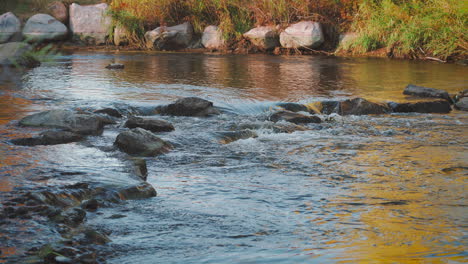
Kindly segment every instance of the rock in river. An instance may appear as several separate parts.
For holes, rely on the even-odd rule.
[[[174,130],[174,126],[170,123],[166,121],[146,118],[136,117],[130,117],[125,124],[125,127],[130,128],[135,128],[139,127],[153,132],[169,132]]]
[[[455,106],[458,110],[467,111],[468,111],[468,97],[462,97],[455,105]]]
[[[279,111],[269,116],[269,120],[273,122],[277,122],[281,120],[297,124],[306,123],[321,123],[322,121],[319,117],[315,116],[310,116],[297,113],[289,111]]]
[[[156,190],[150,184],[146,182],[145,182],[140,183],[140,184],[122,189],[119,191],[119,195],[122,200],[127,200],[142,199],[146,198],[155,197],[157,194]]]
[[[449,102],[444,100],[438,100],[434,101],[427,101],[412,103],[389,103],[389,105],[395,113],[396,112],[407,113],[411,112],[424,113],[448,113],[452,110]]]
[[[123,64],[117,63],[113,63],[108,65],[104,68],[109,69],[124,69],[125,67],[125,65]]]
[[[365,99],[361,98],[353,98],[355,99],[350,99],[340,102],[339,111],[339,115],[362,115],[379,114],[383,114],[391,112],[390,108],[387,104],[371,102]]]
[[[0,43],[4,43],[10,41],[20,41],[21,39],[21,22],[13,13],[9,12],[8,13],[2,14],[0,17]]]
[[[117,110],[113,108],[102,108],[104,109],[100,109],[93,112],[96,113],[101,114],[105,114],[112,117],[121,118],[122,116],[122,114]]]
[[[407,95],[411,95],[420,97],[441,98],[446,100],[450,102],[452,101],[447,91],[438,89],[423,87],[410,84],[405,88],[403,94]]]
[[[77,113],[73,111],[67,110],[51,110],[31,115],[24,118],[20,120],[19,124],[24,126],[43,127],[47,127],[64,129],[75,133],[87,135],[90,134],[96,135],[101,133],[103,128],[103,124],[101,119],[98,115],[83,113]]]
[[[82,140],[83,138],[82,136],[71,132],[65,131],[48,131],[41,133],[38,137],[24,138],[15,139],[11,141],[13,144],[25,146],[46,145],[66,144],[67,143],[76,142]]]
[[[220,143],[225,144],[227,144],[241,139],[256,138],[258,137],[257,133],[251,130],[242,130],[240,131],[226,131],[216,132],[216,134],[220,139]]]
[[[146,44],[147,48],[152,49],[154,48],[157,49],[173,50],[187,48],[192,40],[193,34],[193,28],[189,21],[179,25],[170,27],[162,26],[155,29],[151,31],[146,32],[145,36]]]
[[[155,156],[159,154],[166,153],[172,149],[172,145],[166,142],[155,135],[151,132],[147,130],[140,128],[136,128],[120,133],[117,137],[115,143],[116,146],[123,151],[131,155],[142,156]]]
[[[200,98],[194,97],[189,97],[180,99],[173,103],[166,106],[161,106],[156,108],[156,113],[165,115],[182,116],[193,116],[202,117],[219,114],[219,111],[214,107],[212,102]]]

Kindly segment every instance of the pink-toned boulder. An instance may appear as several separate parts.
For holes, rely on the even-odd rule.
[[[64,3],[63,3],[59,1],[54,1],[56,2],[53,2],[48,5],[48,9],[51,16],[52,16],[56,19],[64,24],[67,24],[68,22],[68,10]]]

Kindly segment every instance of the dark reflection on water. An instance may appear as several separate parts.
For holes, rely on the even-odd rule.
[[[265,116],[276,101],[308,103],[324,99],[358,96],[381,100],[406,100],[401,91],[409,83],[445,89],[452,93],[466,89],[467,70],[463,66],[415,62],[365,59],[345,59],[291,56],[235,55],[111,53],[76,53],[60,57],[58,62],[44,65],[23,75],[11,74],[12,81],[0,83],[0,195],[5,196],[15,188],[45,184],[53,185],[86,180],[116,185],[128,183],[128,169],[123,155],[111,146],[121,127],[110,128],[100,137],[90,137],[84,142],[55,146],[30,148],[13,146],[7,143],[8,139],[36,133],[38,129],[18,128],[14,121],[30,113],[53,108],[151,106],[166,103],[182,96],[198,96],[209,99],[233,113],[207,119],[178,117],[160,117],[175,124],[176,131],[159,136],[175,144],[175,151],[148,160],[150,180],[160,195],[153,199],[130,202],[89,215],[90,224],[112,232],[109,248],[113,253],[110,263],[210,263],[462,263],[466,257],[466,234],[467,114],[456,111],[447,115],[425,115],[421,114],[353,117],[337,117],[335,122],[309,126],[311,130],[278,135],[268,128],[257,129],[258,138],[243,140],[224,145],[214,135],[219,131],[231,130],[244,125],[266,125]],[[110,71],[103,68],[110,62],[125,63],[124,71]],[[2,246],[3,254],[16,254],[15,246]],[[126,215],[118,219],[108,219],[115,214]],[[69,176],[65,172],[81,172]]]

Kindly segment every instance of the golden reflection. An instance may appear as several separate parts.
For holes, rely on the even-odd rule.
[[[402,136],[400,143],[380,142],[369,143],[364,150],[360,150],[354,158],[346,164],[350,170],[364,170],[366,180],[353,184],[351,192],[334,200],[331,207],[339,211],[334,215],[339,219],[336,229],[344,232],[341,242],[333,243],[332,249],[342,252],[334,259],[340,263],[462,263],[466,260],[463,254],[467,249],[462,240],[464,235],[459,230],[466,218],[466,183],[468,179],[466,171],[454,170],[453,175],[445,175],[441,170],[448,166],[466,166],[467,154],[464,146],[430,145],[414,145],[414,141],[407,144]],[[435,133],[431,133],[431,142],[443,142],[443,138]],[[467,142],[467,137],[461,130],[453,134],[462,137],[462,141]],[[358,224],[358,228],[350,228],[349,223]]]

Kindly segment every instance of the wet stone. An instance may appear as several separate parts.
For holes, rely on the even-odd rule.
[[[339,111],[339,115],[370,115],[385,114],[391,112],[390,108],[387,104],[371,102],[365,99],[361,98],[355,98],[340,102]]]
[[[418,113],[448,113],[452,110],[449,102],[444,100],[438,100],[436,101],[430,101],[411,103],[389,103],[389,107],[390,106],[394,112],[407,113],[415,112]]]
[[[319,117],[315,116],[310,116],[292,112],[288,111],[278,111],[270,116],[269,119],[271,122],[285,121],[296,124],[311,123],[321,123],[322,121]]]
[[[109,69],[124,69],[125,67],[125,65],[117,63],[113,63],[108,65],[104,68]]]
[[[444,99],[450,102],[451,102],[451,99],[447,91],[438,89],[423,87],[410,84],[405,88],[403,94],[408,95],[410,95],[419,97],[440,98]]]
[[[120,190],[119,192],[119,196],[120,196],[122,200],[129,200],[142,199],[146,198],[155,197],[157,194],[156,190],[148,183],[144,182],[137,185],[128,187]]]
[[[119,149],[131,155],[144,156],[154,156],[168,152],[172,149],[172,145],[166,142],[155,135],[151,132],[141,128],[136,128],[123,132],[118,135],[116,139],[115,144]]]
[[[68,143],[77,142],[83,140],[83,136],[76,134],[72,132],[64,131],[47,131],[42,133],[37,137],[25,138],[21,138],[12,140],[11,142],[16,145],[26,146],[47,145],[67,144]]]
[[[241,131],[230,131],[216,132],[216,135],[220,138],[220,142],[223,144],[227,144],[241,139],[256,138],[258,137],[257,133],[251,130],[243,130]]]
[[[135,128],[139,127],[148,130],[152,132],[169,132],[174,131],[174,126],[170,123],[166,121],[139,117],[130,117],[125,124],[125,127],[130,128]]]
[[[113,108],[102,108],[104,109],[100,109],[93,112],[96,113],[101,114],[105,114],[112,117],[121,118],[122,116],[122,114],[117,110]]]
[[[200,98],[194,97],[189,97],[180,99],[173,103],[165,106],[161,106],[156,108],[156,112],[163,115],[184,116],[192,116],[203,117],[220,114],[219,110],[214,107],[212,102]]]

